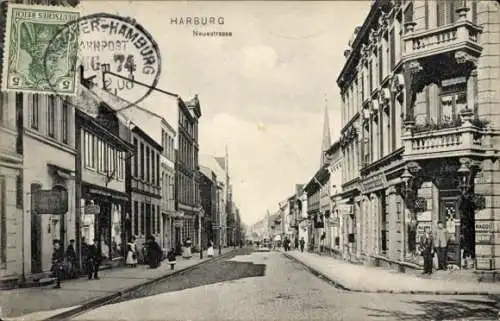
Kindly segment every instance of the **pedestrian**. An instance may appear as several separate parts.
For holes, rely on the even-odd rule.
[[[300,242],[300,251],[303,252],[304,252],[305,242],[304,237],[301,237]]]
[[[149,264],[150,268],[156,268],[160,266],[161,258],[162,254],[163,254],[162,250],[160,246],[155,240],[154,236],[149,236],[148,247],[149,250],[148,255]]]
[[[214,256],[214,252],[213,243],[212,241],[209,241],[207,252],[207,256],[209,257],[213,257]]]
[[[60,240],[54,240],[53,243],[52,264],[51,270],[53,274],[56,279],[56,284],[53,289],[56,289],[61,288],[61,279],[63,271],[64,265],[63,267],[64,259],[64,251],[60,244]]]
[[[72,239],[71,239],[65,253],[67,264],[67,274],[68,278],[74,278],[77,276],[76,269],[76,264],[77,258],[75,249],[74,245],[76,240]]]
[[[189,237],[185,240],[184,244],[183,255],[183,257],[188,259],[192,257],[191,250],[192,243],[190,238]]]
[[[421,238],[420,243],[421,255],[423,256],[424,264],[424,270],[421,274],[432,274],[433,262],[434,248],[434,244],[432,235],[430,229],[430,227],[425,227],[425,233]]]
[[[443,223],[438,221],[438,225],[435,238],[434,239],[434,245],[436,249],[438,258],[438,270],[445,270],[447,267],[447,253],[448,235],[447,230],[443,227]]]
[[[126,263],[128,267],[136,267],[138,262],[137,257],[137,248],[135,243],[136,239],[134,236],[130,239],[130,241],[127,245],[127,254]]]
[[[167,254],[167,258],[168,262],[170,265],[171,270],[175,270],[174,269],[176,262],[176,252],[175,248],[171,248],[171,249]]]
[[[99,268],[101,261],[101,256],[97,246],[96,245],[97,240],[94,239],[94,241],[88,244],[87,270],[88,276],[88,280],[92,280],[93,277],[95,280],[99,280],[98,274]]]
[[[86,262],[88,261],[88,255],[89,251],[87,242],[85,238],[86,237],[82,237],[81,246],[81,259],[83,263],[82,266],[83,271],[80,272],[83,272],[79,275],[87,275],[88,273],[88,267]]]

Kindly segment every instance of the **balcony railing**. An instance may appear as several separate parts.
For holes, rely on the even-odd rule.
[[[407,131],[402,137],[405,147],[404,158],[408,160],[427,158],[450,157],[474,155],[478,156],[483,155],[489,150],[493,149],[492,142],[493,130],[480,128],[467,122],[458,127],[441,129],[424,132],[414,133]]]
[[[480,53],[482,49],[478,41],[482,28],[473,24],[467,20],[462,20],[452,24],[432,29],[419,32],[413,32],[413,28],[407,29],[407,34],[403,37],[405,44],[405,58],[416,59],[441,53],[463,49],[467,49],[473,52]]]

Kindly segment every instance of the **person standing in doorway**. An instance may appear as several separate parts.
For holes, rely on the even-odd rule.
[[[420,248],[424,263],[424,270],[422,274],[432,274],[433,262],[434,248],[434,244],[432,235],[430,229],[430,227],[425,227],[425,234],[421,237],[420,244]]]
[[[53,243],[52,264],[52,265],[51,269],[56,279],[56,284],[53,288],[57,289],[61,288],[61,281],[64,265],[63,267],[64,257],[64,251],[60,244],[60,240],[54,240]]]
[[[305,241],[303,236],[302,238],[301,236],[300,243],[300,251],[303,252],[304,252]]]
[[[438,257],[438,270],[445,270],[447,267],[447,253],[448,235],[447,230],[443,227],[443,223],[438,221],[438,225],[435,238],[434,241],[434,245],[436,249]]]

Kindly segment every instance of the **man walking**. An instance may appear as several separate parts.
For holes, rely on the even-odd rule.
[[[437,251],[438,259],[438,270],[445,270],[447,267],[447,251],[448,235],[447,230],[443,227],[443,223],[442,222],[438,222],[438,226],[434,240],[434,245]]]
[[[434,253],[433,248],[434,250],[433,238],[429,227],[425,227],[425,234],[421,237],[420,244],[420,248],[424,263],[424,270],[422,274],[432,274],[432,260]]]
[[[88,279],[91,280],[93,278],[97,280],[99,279],[98,275],[99,267],[101,259],[101,256],[95,243],[96,241],[95,239],[94,242],[90,244],[88,244],[88,252],[87,265]]]
[[[301,236],[300,243],[300,251],[303,252],[304,252],[305,241],[303,236],[302,238]]]
[[[61,280],[63,269],[64,255],[64,251],[61,246],[59,240],[54,240],[53,243],[52,263],[52,267],[51,269],[54,274],[56,278],[56,284],[53,288],[57,289],[61,288]]]

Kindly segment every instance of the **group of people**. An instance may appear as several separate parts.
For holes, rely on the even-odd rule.
[[[435,235],[432,234],[430,227],[425,227],[425,232],[420,241],[420,252],[423,257],[424,265],[422,274],[432,274],[433,270],[433,265],[434,257],[437,256],[437,270],[443,270],[447,269],[447,255],[448,235],[447,230],[443,227],[443,223],[439,222]]]
[[[144,242],[141,255],[142,261],[150,266],[150,268],[155,268],[159,267],[163,258],[163,251],[161,247],[155,239],[154,236],[148,236]],[[127,245],[127,250],[126,265],[131,268],[136,267],[139,262],[139,253],[135,237],[132,237]]]
[[[71,239],[66,251],[62,248],[60,240],[54,240],[53,243],[52,264],[51,269],[52,274],[56,279],[56,284],[53,288],[61,288],[61,281],[64,279],[77,278],[81,272],[78,267],[77,262],[77,257],[74,244],[75,244],[75,240]],[[93,279],[99,279],[98,274],[99,268],[101,261],[101,256],[95,244],[86,242],[82,238],[82,256],[84,264],[83,265],[84,271],[87,275],[89,280]]]

